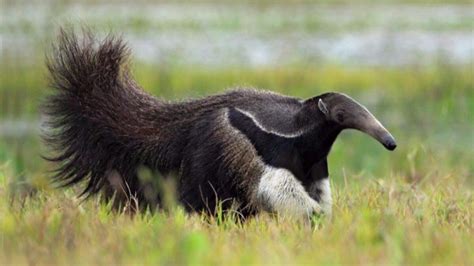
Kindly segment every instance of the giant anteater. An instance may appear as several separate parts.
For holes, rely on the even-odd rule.
[[[160,205],[161,193],[151,197],[146,193],[147,187],[139,181],[138,168],[146,167],[159,173],[161,177],[171,176],[176,179],[178,200],[187,210],[214,212],[220,201],[225,210],[235,203],[240,214],[248,215],[262,210],[300,217],[305,217],[314,213],[331,213],[331,196],[328,177],[327,156],[335,139],[343,129],[352,128],[369,134],[391,151],[396,147],[394,138],[367,109],[346,95],[333,92],[327,93],[305,100],[254,89],[236,89],[221,94],[188,101],[170,102],[153,97],[141,89],[131,76],[126,66],[129,50],[121,39],[110,36],[99,42],[90,32],[81,37],[68,30],[61,30],[59,41],[47,63],[54,92],[45,102],[44,107],[49,126],[44,137],[57,153],[49,159],[60,164],[54,179],[63,185],[71,185],[84,180],[86,184],[83,194],[88,195],[103,192],[108,196],[120,194],[137,199],[141,206],[156,207]]]

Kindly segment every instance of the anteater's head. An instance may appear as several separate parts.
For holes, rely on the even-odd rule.
[[[397,145],[395,139],[385,127],[376,119],[374,115],[367,110],[364,106],[355,101],[355,100],[344,94],[338,93],[327,93],[314,98],[309,104],[313,105],[313,110],[315,109],[322,114],[327,121],[334,123],[342,129],[355,129],[363,132],[371,136],[385,146],[388,150],[394,150]]]

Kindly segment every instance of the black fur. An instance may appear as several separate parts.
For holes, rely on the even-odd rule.
[[[237,89],[223,94],[185,102],[167,102],[156,98],[143,91],[130,76],[127,66],[129,50],[121,40],[111,36],[99,42],[89,33],[79,40],[75,34],[61,30],[59,42],[47,63],[54,92],[45,102],[44,111],[48,118],[49,130],[44,137],[48,144],[56,151],[57,155],[47,159],[61,164],[54,178],[63,185],[68,186],[84,181],[86,185],[83,194],[91,195],[103,190],[108,198],[120,190],[128,197],[135,196],[142,206],[160,204],[160,195],[150,199],[145,192],[146,186],[139,181],[138,170],[142,165],[158,172],[163,176],[173,175],[177,177],[179,201],[190,211],[213,211],[220,200],[226,209],[234,202],[240,203],[240,212],[251,213],[255,211],[253,193],[262,173],[262,163],[276,167],[289,169],[303,184],[309,184],[316,179],[328,176],[326,157],[338,134],[344,127],[325,116],[317,107],[317,100],[322,99],[330,103],[349,101],[338,94],[330,93],[321,95],[304,102],[298,99],[263,91]],[[303,129],[303,134],[293,137],[286,137],[264,131],[239,109],[250,112],[268,129],[288,135]],[[119,186],[113,183],[119,178]]]

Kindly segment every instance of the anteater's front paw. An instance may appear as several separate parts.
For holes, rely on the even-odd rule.
[[[310,218],[316,216],[320,216],[324,215],[324,211],[322,207],[315,201],[313,200],[310,205],[309,210],[307,212],[308,217]]]

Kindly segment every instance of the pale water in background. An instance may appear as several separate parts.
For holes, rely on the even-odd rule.
[[[439,60],[452,64],[468,64],[472,62],[474,47],[474,38],[472,30],[474,19],[474,8],[464,5],[425,5],[405,4],[379,5],[363,4],[355,5],[281,4],[270,5],[202,3],[171,3],[69,4],[31,4],[7,5],[1,8],[2,25],[0,29],[0,38],[2,45],[2,57],[14,55],[28,61],[39,53],[38,47],[44,47],[52,38],[59,27],[67,22],[77,25],[89,25],[104,33],[111,31],[123,34],[131,46],[135,59],[157,64],[185,64],[212,66],[270,66],[301,63],[310,64],[324,64],[329,63],[355,66],[431,64]]]

